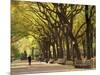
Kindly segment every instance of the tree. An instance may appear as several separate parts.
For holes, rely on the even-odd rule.
[[[69,4],[53,3],[46,3],[34,2],[36,3],[30,2],[22,2],[18,1],[13,4],[12,2],[12,14],[11,12],[12,20],[12,27],[11,25],[12,31],[11,33],[12,37],[12,42],[16,42],[17,41],[21,38],[26,37],[29,35],[33,36],[38,43],[43,59],[47,61],[47,62],[51,59],[63,59],[67,56],[66,60],[71,60],[71,56],[74,56],[79,60],[81,60],[82,52],[81,48],[83,45],[84,52],[89,51],[88,53],[92,52],[91,50],[93,46],[92,45],[95,38],[93,39],[93,34],[95,35],[94,31],[89,30],[91,29],[95,30],[95,7],[93,6],[89,6],[88,5],[89,9],[88,11],[87,6],[83,5],[73,5]],[[87,48],[89,47],[89,50],[85,50],[85,48],[87,44]],[[73,49],[75,50],[74,55],[72,54]],[[90,48],[89,46],[90,44],[91,46]],[[85,53],[84,56],[86,56]],[[86,40],[89,39],[91,40]],[[73,43],[74,41],[74,45]]]

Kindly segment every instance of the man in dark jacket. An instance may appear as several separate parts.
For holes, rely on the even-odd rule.
[[[28,62],[30,66],[31,64],[31,56],[28,56]]]

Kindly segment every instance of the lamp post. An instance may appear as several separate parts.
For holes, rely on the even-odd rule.
[[[72,45],[73,52],[73,66],[74,64],[74,48],[75,42],[74,41],[72,42],[73,46]]]

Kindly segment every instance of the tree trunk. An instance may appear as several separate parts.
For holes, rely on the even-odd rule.
[[[89,11],[88,7],[89,8],[87,4],[85,7],[85,12],[86,24],[86,35],[87,41],[86,39],[87,43],[87,59],[91,59],[92,47],[92,36],[93,38],[92,34],[91,25],[91,21],[89,17],[89,13],[88,9]]]
[[[68,36],[66,37],[66,41],[67,53],[67,60],[70,60],[71,56],[70,57],[69,45]]]

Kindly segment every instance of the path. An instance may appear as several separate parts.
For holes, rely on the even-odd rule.
[[[42,73],[56,72],[61,72],[74,71],[78,71],[87,70],[85,69],[76,69],[71,65],[64,65],[54,64],[50,64],[43,62],[35,62],[33,61],[31,66],[28,65],[27,61],[15,61],[17,62],[13,62],[11,65],[11,75],[18,75],[29,74]]]

